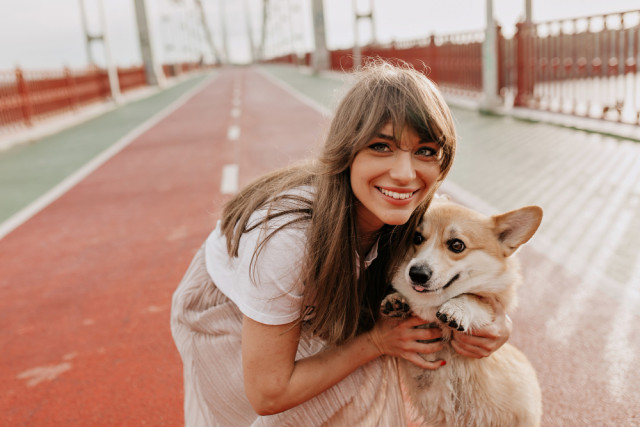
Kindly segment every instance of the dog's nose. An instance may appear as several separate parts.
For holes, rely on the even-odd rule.
[[[428,282],[433,272],[426,266],[412,266],[409,271],[409,276],[414,283],[419,284],[424,284]]]

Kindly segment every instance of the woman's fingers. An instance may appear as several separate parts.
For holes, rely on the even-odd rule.
[[[493,350],[484,345],[479,346],[466,343],[462,344],[456,340],[452,340],[451,343],[452,346],[457,353],[463,356],[479,359],[489,356],[493,351]]]
[[[423,341],[414,341],[407,344],[406,349],[408,352],[412,352],[426,354],[430,354],[441,350],[444,348],[444,344],[440,338],[436,341],[429,342]]]
[[[512,322],[508,315],[505,314],[504,307],[496,299],[481,297],[482,301],[490,305],[493,310],[494,318],[493,322],[469,333],[465,333],[453,330],[453,338],[451,342],[452,346],[457,353],[467,357],[478,358],[486,357],[500,348],[509,338],[512,328]]]

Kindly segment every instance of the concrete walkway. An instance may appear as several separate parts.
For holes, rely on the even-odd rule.
[[[327,116],[347,83],[334,76],[314,76],[292,68],[270,67],[255,69],[227,69],[193,93],[180,106],[157,117],[140,106],[78,130],[74,141],[87,141],[120,123],[152,121],[135,133],[114,135],[111,142],[128,141],[76,185],[69,185],[0,241],[0,348],[1,411],[9,425],[140,425],[177,425],[181,419],[181,367],[168,330],[168,301],[191,257],[212,226],[227,195],[221,192],[224,166],[235,165],[240,186],[264,172],[311,154],[321,142]],[[489,213],[535,204],[542,206],[546,214],[539,234],[521,252],[526,279],[511,341],[526,352],[539,373],[544,395],[544,426],[599,425],[640,425],[640,361],[637,355],[640,350],[640,238],[640,144],[553,126],[482,115],[454,107],[460,138],[459,153],[444,190],[462,202]],[[2,192],[21,194],[23,185],[20,168],[0,177]],[[0,153],[3,166],[22,156],[29,166],[26,145]],[[48,188],[53,188],[77,171],[82,161],[51,179]],[[61,156],[76,149],[65,145],[71,138],[58,135]],[[174,101],[199,83],[195,81],[172,95]],[[5,209],[9,218],[20,212],[24,203]],[[31,192],[32,200],[47,191]],[[47,137],[42,146],[55,146]]]

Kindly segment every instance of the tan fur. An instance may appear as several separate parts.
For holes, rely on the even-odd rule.
[[[423,241],[412,249],[394,277],[393,284],[398,294],[390,295],[383,303],[397,298],[406,301],[416,315],[430,322],[440,322],[435,313],[446,314],[448,323],[451,319],[468,331],[493,322],[493,309],[481,297],[494,298],[501,303],[507,312],[516,306],[516,289],[522,280],[515,258],[511,256],[517,248],[531,238],[539,226],[543,211],[537,207],[527,207],[501,215],[489,217],[446,200],[435,199],[418,228]],[[424,370],[403,359],[400,363],[401,374],[409,392],[410,398],[428,426],[539,426],[541,416],[541,393],[535,371],[523,353],[507,343],[490,356],[482,359],[476,359],[460,356],[447,344],[441,352],[423,356],[430,361],[444,359],[448,364],[435,371]],[[452,239],[458,239],[464,243],[465,249],[458,254],[451,250]],[[448,327],[442,326],[445,342],[450,340],[453,331]],[[427,276],[415,276],[416,272],[421,272]]]

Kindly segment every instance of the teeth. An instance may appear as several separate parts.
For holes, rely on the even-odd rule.
[[[409,198],[413,195],[413,192],[405,193],[399,193],[386,190],[382,188],[379,188],[380,192],[387,196],[391,197],[398,200],[403,200]]]

